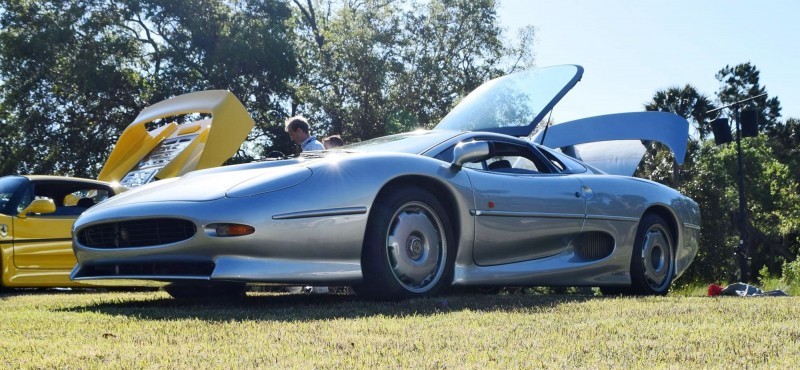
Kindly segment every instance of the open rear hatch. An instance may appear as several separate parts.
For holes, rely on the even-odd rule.
[[[147,107],[138,116],[123,132],[100,173],[98,179],[131,188],[159,179],[180,176],[191,171],[219,166],[235,154],[254,126],[254,121],[242,104],[231,92],[223,90],[210,90],[181,95]],[[181,124],[170,122],[148,131],[147,125],[163,119],[189,114],[199,114],[210,115],[210,118],[204,118]]]

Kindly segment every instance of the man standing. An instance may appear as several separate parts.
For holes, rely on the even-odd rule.
[[[294,116],[286,120],[285,125],[286,132],[290,135],[291,140],[300,146],[303,151],[307,151],[324,150],[322,143],[315,138],[317,137],[309,135],[309,126],[307,120],[301,116]]]

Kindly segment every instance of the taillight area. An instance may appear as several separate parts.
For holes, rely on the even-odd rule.
[[[214,223],[205,225],[204,229],[208,236],[219,237],[228,237],[243,236],[252,234],[255,232],[255,228],[249,225],[230,223]]]

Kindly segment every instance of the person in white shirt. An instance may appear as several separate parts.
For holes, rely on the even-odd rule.
[[[285,122],[285,129],[293,142],[300,146],[303,151],[309,151],[326,150],[322,143],[309,133],[309,126],[306,118],[300,115],[288,118]],[[324,286],[317,287],[308,286],[306,287],[294,286],[287,289],[291,293],[296,293],[307,292],[317,294],[325,294],[329,293],[328,287]]]
[[[306,118],[298,115],[287,119],[285,123],[285,128],[291,139],[294,142],[301,147],[302,151],[308,151],[323,150],[325,149],[322,143],[309,133],[309,126]]]

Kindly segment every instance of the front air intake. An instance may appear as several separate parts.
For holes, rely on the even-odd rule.
[[[108,223],[89,226],[79,231],[78,236],[78,241],[81,245],[93,248],[103,248],[107,249],[144,247],[155,246],[173,243],[189,239],[195,234],[197,229],[193,222],[181,219],[159,218],[157,219],[149,219]]]

